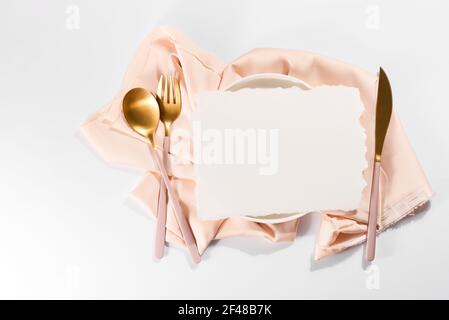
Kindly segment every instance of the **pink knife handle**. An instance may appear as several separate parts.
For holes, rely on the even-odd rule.
[[[376,242],[377,220],[379,208],[378,209],[379,201],[379,189],[380,167],[380,162],[375,160],[374,166],[372,183],[371,190],[370,202],[368,222],[367,238],[366,253],[366,259],[369,261],[373,261],[375,257]]]
[[[155,243],[155,258],[161,259],[164,255],[166,232],[167,204],[167,190],[165,184],[161,180],[159,191],[158,205],[157,212],[156,228]],[[168,155],[170,148],[170,138],[166,136],[163,141],[163,160],[164,166],[167,170],[170,174],[169,165],[169,159]]]
[[[193,233],[187,220],[183,213],[182,209],[180,205],[179,199],[173,189],[168,176],[165,168],[159,156],[154,149],[150,145],[150,150],[153,158],[157,165],[159,169],[164,183],[166,187],[174,209],[176,218],[182,234],[185,243],[191,255],[192,259],[194,263],[199,263],[201,260]]]

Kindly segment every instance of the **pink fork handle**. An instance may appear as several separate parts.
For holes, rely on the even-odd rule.
[[[150,150],[153,158],[157,165],[159,169],[164,183],[166,187],[174,209],[176,218],[181,231],[182,236],[187,247],[191,255],[192,259],[194,263],[199,263],[201,260],[196,243],[194,236],[185,216],[184,215],[178,198],[172,187],[166,170],[159,156],[150,145]]]
[[[167,190],[165,185],[161,180],[159,191],[158,205],[157,212],[156,228],[155,243],[155,258],[161,259],[164,255],[165,246],[166,230],[167,206]],[[170,148],[170,141],[169,137],[164,137],[163,144],[163,160],[164,166],[170,174],[169,166],[169,162],[168,155]]]
[[[368,222],[367,239],[366,252],[366,259],[369,261],[373,261],[375,257],[376,242],[377,220],[379,208],[378,209],[379,201],[379,189],[380,167],[380,161],[375,161],[373,173],[370,201],[369,213]]]

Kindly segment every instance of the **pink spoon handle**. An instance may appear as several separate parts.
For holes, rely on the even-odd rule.
[[[166,187],[174,209],[176,218],[182,234],[185,243],[191,255],[192,259],[194,263],[199,263],[201,260],[196,243],[194,236],[180,205],[179,200],[171,185],[170,181],[165,168],[159,156],[150,145],[150,150],[153,158],[156,162],[161,174],[164,183]]]
[[[379,188],[380,166],[380,162],[376,161],[374,165],[372,184],[371,191],[369,212],[368,223],[367,237],[366,254],[366,259],[369,261],[373,261],[375,257],[376,242],[377,220],[378,215],[379,193]]]
[[[164,255],[166,232],[167,204],[167,190],[165,185],[161,180],[159,191],[158,205],[157,214],[156,226],[155,245],[155,258],[161,259]],[[164,137],[163,144],[163,162],[164,166],[169,174],[171,174],[169,167],[169,162],[168,155],[170,147],[170,141],[169,137]]]

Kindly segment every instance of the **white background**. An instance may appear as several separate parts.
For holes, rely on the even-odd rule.
[[[449,1],[280,1],[170,1],[102,0],[44,1],[2,0],[0,8],[0,298],[388,298],[449,298],[449,170],[448,89],[449,53]],[[228,62],[254,47],[281,47],[313,51],[356,64],[374,73],[380,64],[388,71],[394,92],[395,106],[436,194],[429,210],[398,225],[378,237],[378,256],[374,268],[364,269],[361,246],[318,262],[312,260],[314,242],[319,224],[313,216],[302,220],[297,241],[290,245],[269,243],[261,239],[236,239],[217,242],[209,248],[201,265],[192,268],[186,253],[170,247],[164,260],[156,263],[152,258],[154,223],[145,213],[129,205],[127,195],[139,179],[139,173],[124,171],[107,165],[80,139],[79,125],[117,92],[128,63],[140,42],[155,27],[168,24],[177,28],[203,47]],[[67,9],[72,3],[80,9],[80,28],[72,30],[66,26]],[[374,289],[366,285],[374,274],[378,276],[379,288]]]

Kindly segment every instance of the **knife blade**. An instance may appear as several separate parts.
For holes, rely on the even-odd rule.
[[[375,256],[377,222],[378,214],[382,207],[379,208],[379,182],[381,163],[381,159],[383,148],[391,117],[393,101],[390,83],[386,74],[382,68],[380,68],[378,78],[378,84],[376,108],[375,137],[375,152],[371,190],[369,211],[367,237],[366,258],[369,261],[373,261]]]
[[[379,72],[378,89],[376,107],[376,115],[375,138],[375,160],[380,162],[383,147],[386,135],[391,117],[392,109],[392,93],[390,84],[388,78],[386,74],[382,68],[380,68]]]

